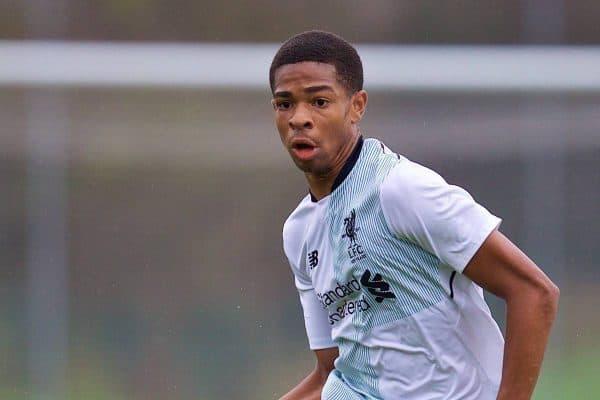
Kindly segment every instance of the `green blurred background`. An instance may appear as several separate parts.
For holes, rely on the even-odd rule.
[[[273,122],[266,73],[264,89],[89,88],[0,85],[0,399],[274,399],[299,380],[313,367],[291,274],[281,249],[281,224],[307,190],[303,179],[282,150]],[[449,91],[372,91],[362,133],[382,139],[390,148],[437,170],[450,182],[467,188],[477,200],[504,219],[501,230],[530,255],[562,289],[561,306],[535,399],[595,399],[600,397],[600,272],[600,93],[571,91],[546,93]],[[399,1],[208,2],[141,0],[80,1],[4,0],[0,2],[0,38],[11,39],[276,43],[299,31],[314,28],[333,30],[355,43],[518,45],[599,45],[600,3],[587,1]],[[498,299],[488,296],[495,318],[504,326],[504,307]]]

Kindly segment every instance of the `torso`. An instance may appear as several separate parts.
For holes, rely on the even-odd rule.
[[[472,344],[463,342],[473,327],[464,326],[463,314],[466,310],[489,315],[489,311],[477,287],[463,276],[453,277],[452,270],[436,257],[415,244],[390,232],[380,202],[380,188],[390,170],[403,161],[375,139],[366,139],[358,160],[347,177],[330,195],[318,202],[305,198],[287,222],[304,224],[303,234],[294,239],[296,261],[309,279],[329,321],[332,337],[340,350],[340,356],[335,362],[338,378],[354,392],[373,399],[447,399],[493,399],[500,374],[492,373],[471,354]],[[487,345],[502,346],[499,330]],[[484,323],[494,322],[482,315]],[[450,278],[456,281],[451,290]],[[454,297],[454,291],[462,293]]]

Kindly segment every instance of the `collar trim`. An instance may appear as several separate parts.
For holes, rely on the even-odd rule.
[[[362,149],[364,140],[361,134],[352,152],[346,161],[337,177],[336,178],[332,186],[331,191],[332,192],[338,187],[342,184],[345,179],[349,174],[358,160]],[[318,201],[309,188],[309,192],[312,202],[316,202]]]

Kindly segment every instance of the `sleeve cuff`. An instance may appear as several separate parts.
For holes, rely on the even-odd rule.
[[[462,273],[475,254],[489,235],[501,225],[502,219],[492,215],[490,218],[487,218],[485,223],[473,236],[467,247],[460,253],[460,258],[457,259],[453,267],[460,273]]]
[[[335,343],[330,337],[328,338],[324,337],[320,338],[316,338],[312,337],[314,338],[309,338],[309,346],[311,350],[316,350],[335,347],[339,347]]]

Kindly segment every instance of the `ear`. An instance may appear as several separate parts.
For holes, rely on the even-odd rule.
[[[368,95],[365,90],[361,90],[354,93],[351,98],[351,122],[354,124],[358,123],[362,118],[366,110],[368,99]]]

